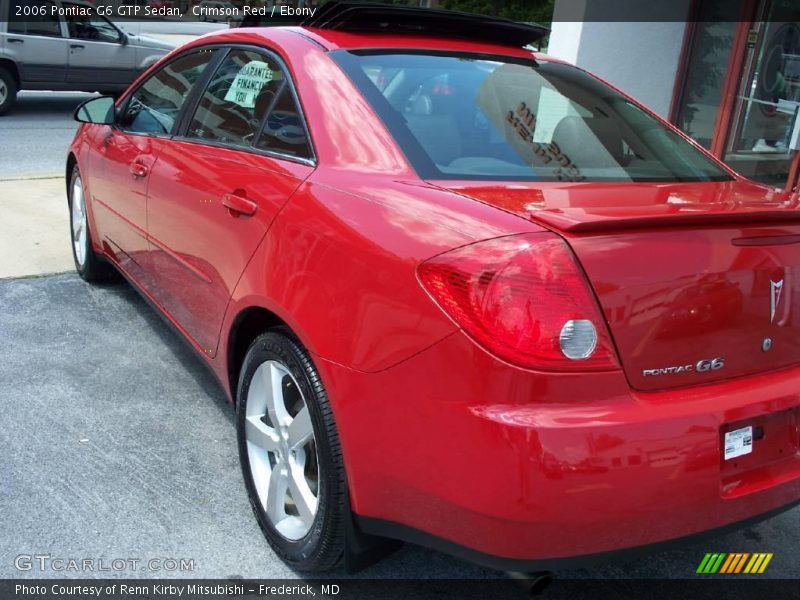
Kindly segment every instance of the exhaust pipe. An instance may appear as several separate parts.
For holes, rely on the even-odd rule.
[[[507,572],[507,575],[513,580],[531,597],[541,595],[548,586],[552,583],[554,576],[551,572],[544,571],[540,572],[529,573],[515,572]]]

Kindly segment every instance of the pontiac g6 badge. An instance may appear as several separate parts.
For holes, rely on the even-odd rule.
[[[770,323],[773,323],[775,318],[780,301],[784,280],[777,281],[771,281],[770,298]]]
[[[699,360],[694,364],[689,364],[649,369],[644,369],[641,374],[646,377],[650,376],[671,375],[694,372],[701,373],[716,371],[724,367],[724,360],[721,356],[716,358]]]

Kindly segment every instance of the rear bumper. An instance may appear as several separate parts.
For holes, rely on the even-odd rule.
[[[502,571],[525,573],[533,573],[547,571],[555,571],[601,565],[630,560],[689,544],[710,540],[740,529],[754,525],[800,506],[800,499],[787,505],[738,522],[682,537],[644,545],[583,555],[555,558],[517,559],[487,554],[413,528],[393,522],[373,518],[356,516],[355,520],[360,530],[371,535],[399,540],[437,550],[485,567]]]
[[[753,455],[729,462],[722,459],[722,432],[726,424],[796,422],[800,400],[800,370],[788,370],[699,387],[656,393],[633,393],[621,373],[582,375],[535,374],[500,363],[457,333],[407,361],[380,373],[364,374],[318,359],[336,414],[348,475],[352,506],[365,530],[437,547],[498,568],[518,569],[523,565],[565,564],[565,560],[643,547],[732,526],[788,507],[800,500],[800,454],[797,427],[789,432],[767,429],[766,438],[755,442]],[[791,447],[771,444],[775,437],[786,434]],[[767,421],[767,415],[783,415]]]

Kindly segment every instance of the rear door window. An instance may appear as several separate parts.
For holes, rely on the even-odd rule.
[[[284,70],[276,60],[266,54],[249,50],[235,49],[230,51],[209,81],[186,132],[186,137],[221,144],[255,148],[292,156],[307,158],[311,157],[306,128]]]
[[[308,159],[312,158],[312,154],[305,125],[295,98],[289,86],[285,86],[279,93],[275,103],[266,118],[257,144],[257,148],[286,155]]]
[[[243,50],[232,50],[222,62],[210,80],[188,128],[187,137],[240,146],[252,146],[264,115],[274,102],[278,92],[284,84],[283,73],[261,53]]]

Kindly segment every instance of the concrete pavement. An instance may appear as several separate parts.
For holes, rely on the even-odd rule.
[[[69,231],[69,218],[65,192],[64,171],[67,152],[77,126],[71,117],[75,107],[93,94],[54,92],[20,92],[18,103],[9,114],[0,117],[0,208],[4,217],[0,220],[0,278],[17,277],[63,272],[73,269]]]
[[[69,218],[63,177],[39,179],[21,179],[0,181],[0,208],[4,217],[0,220],[0,278],[17,277],[63,272],[73,269],[69,229]]]
[[[66,156],[77,126],[71,116],[77,105],[93,95],[83,93],[21,92],[18,103],[10,113],[0,118],[0,208],[4,217],[0,220],[0,278],[28,276],[62,272],[73,269],[69,231],[69,217],[66,199],[64,176]]]

